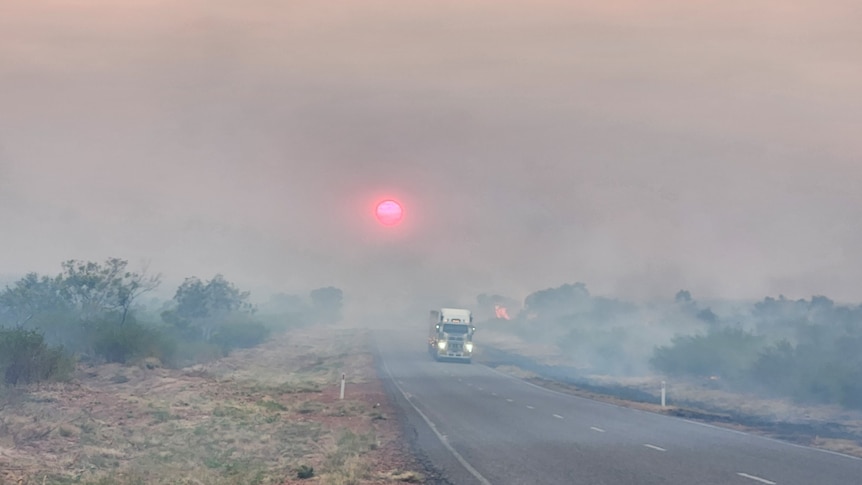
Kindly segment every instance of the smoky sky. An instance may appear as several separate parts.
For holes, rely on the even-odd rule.
[[[443,298],[468,302],[479,292],[497,292],[519,298],[536,289],[583,280],[594,293],[629,298],[670,297],[682,287],[703,298],[759,298],[766,294],[802,297],[817,294],[858,302],[862,285],[862,38],[860,5],[849,1],[612,2],[400,1],[34,1],[0,0],[0,269],[5,274],[57,271],[61,260],[121,257],[165,274],[167,287],[187,276],[221,273],[244,288],[291,292],[327,285],[342,287],[353,302]],[[393,230],[376,225],[371,214],[375,201],[392,196],[405,203],[406,223]]]

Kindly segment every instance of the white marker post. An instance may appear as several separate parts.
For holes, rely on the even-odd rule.
[[[662,381],[661,384],[661,407],[664,408],[666,407],[666,381]]]
[[[341,385],[340,390],[340,400],[343,400],[344,398],[345,386],[345,375],[346,374],[342,373]]]

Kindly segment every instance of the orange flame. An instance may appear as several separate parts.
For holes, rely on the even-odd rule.
[[[511,320],[510,319],[507,310],[504,306],[499,305],[495,305],[495,315],[497,319]]]

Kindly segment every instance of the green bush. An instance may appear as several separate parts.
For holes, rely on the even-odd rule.
[[[123,325],[108,321],[98,323],[92,327],[93,351],[98,357],[104,358],[107,362],[126,363],[132,360],[150,357],[155,357],[166,363],[174,362],[177,351],[177,342],[163,331],[156,327],[150,327],[134,322],[128,322]]]
[[[765,388],[782,395],[793,396],[799,395],[800,385],[798,378],[798,361],[795,348],[786,340],[781,340],[763,350],[752,366],[750,375],[753,380]]]
[[[852,369],[845,374],[841,387],[841,396],[839,401],[842,406],[855,409],[862,409],[862,372],[858,369]]]
[[[848,408],[862,409],[862,363],[857,350],[862,342],[857,338],[845,337],[832,342],[826,340],[818,344],[804,343],[795,347],[786,340],[780,341],[764,350],[751,368],[751,379],[761,387],[776,394],[790,397],[800,402],[835,403]]]
[[[0,329],[0,370],[3,374],[3,383],[10,385],[27,384],[47,380],[65,381],[70,378],[74,369],[74,360],[60,347],[49,347],[44,341],[43,335],[37,331],[18,329]]]
[[[673,337],[671,345],[656,348],[650,363],[657,369],[670,375],[688,375],[701,377],[710,376],[719,376],[730,379],[741,379],[758,358],[761,350],[764,346],[764,338],[741,329],[725,328],[712,331],[705,335]]]
[[[296,469],[297,478],[302,479],[306,479],[314,477],[314,471],[313,467],[306,465],[301,465]]]

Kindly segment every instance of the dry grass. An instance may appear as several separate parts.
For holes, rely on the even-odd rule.
[[[380,474],[380,477],[389,481],[407,483],[424,483],[424,476],[419,473],[411,471],[402,471],[396,470]]]
[[[321,476],[323,483],[330,485],[358,485],[362,481],[371,478],[372,468],[368,462],[363,459],[363,455],[379,448],[379,444],[373,432],[359,434],[349,430],[342,432],[335,443],[329,445],[326,454],[325,460],[322,468],[324,472]]]
[[[819,448],[849,455],[854,456],[862,457],[862,446],[859,441],[839,439],[834,439],[818,438],[820,437],[814,439],[811,445]]]
[[[111,365],[82,368],[75,383],[32,388],[24,392],[8,392],[0,397],[0,483],[29,484],[273,484],[294,483],[297,468],[305,464],[321,474],[310,482],[340,484],[390,482],[378,474],[413,461],[398,450],[398,427],[381,418],[383,410],[371,408],[378,402],[388,403],[376,378],[363,331],[327,328],[296,331],[278,337],[257,348],[237,351],[231,356],[208,365],[179,370]],[[348,400],[337,400],[341,372],[348,374]],[[387,446],[387,453],[378,452],[383,443]]]
[[[497,370],[522,379],[535,379],[541,377],[536,374],[532,372],[524,370],[519,367],[512,365],[502,365],[494,368]]]

